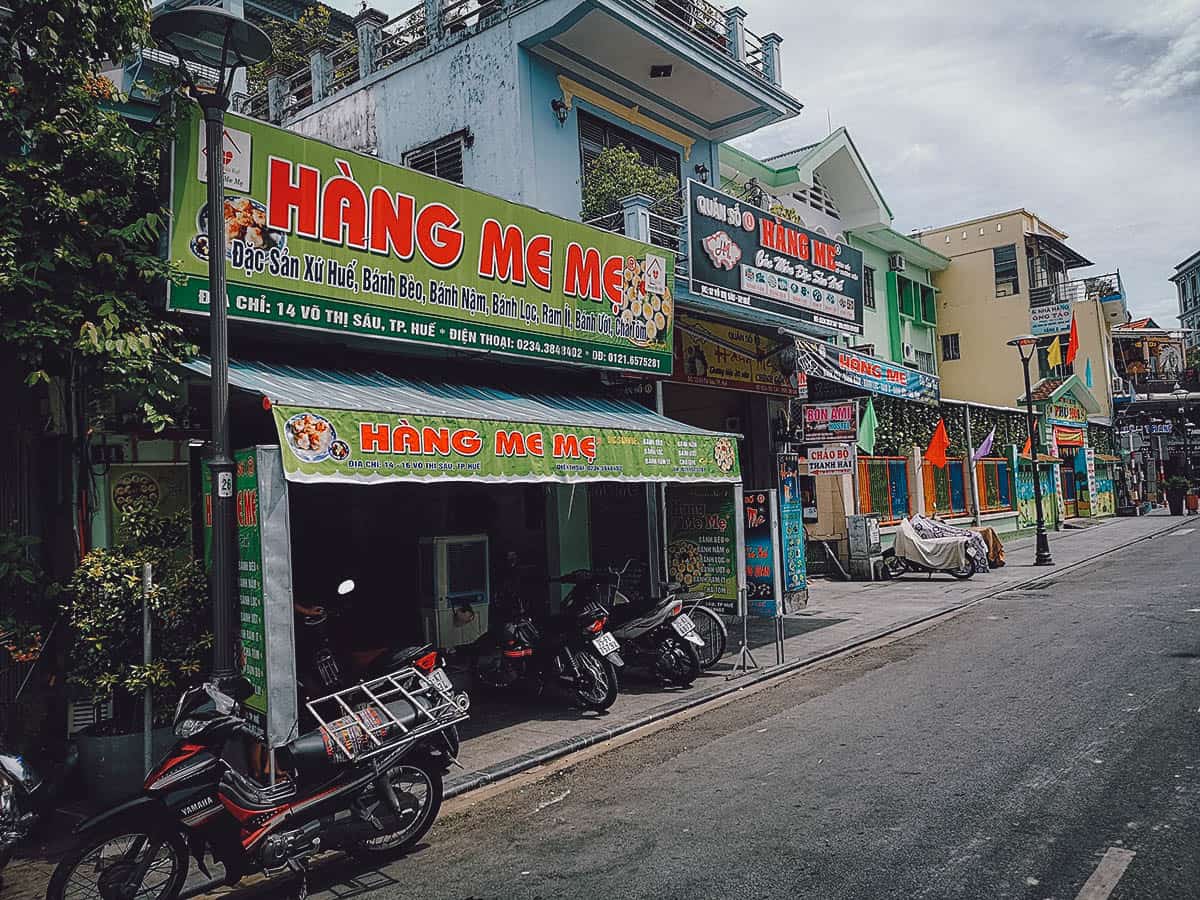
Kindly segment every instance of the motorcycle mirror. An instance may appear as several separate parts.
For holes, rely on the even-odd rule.
[[[355,588],[355,582],[351,579],[347,579],[340,583],[337,588],[338,595],[343,596],[352,592]]]

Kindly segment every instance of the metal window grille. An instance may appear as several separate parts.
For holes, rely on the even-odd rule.
[[[958,333],[942,334],[941,339],[942,357],[943,361],[951,361],[960,359],[960,336]]]
[[[864,513],[878,513],[882,524],[893,524],[908,516],[910,511],[907,460],[903,457],[860,457],[858,462],[859,470],[859,488],[860,510]]]
[[[464,149],[472,143],[469,132],[458,132],[403,154],[402,163],[407,167],[457,183],[463,183],[463,161]]]

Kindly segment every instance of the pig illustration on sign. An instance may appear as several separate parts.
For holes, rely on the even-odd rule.
[[[702,242],[705,250],[716,267],[732,271],[742,257],[741,249],[730,238],[726,232],[719,231],[706,238]]]

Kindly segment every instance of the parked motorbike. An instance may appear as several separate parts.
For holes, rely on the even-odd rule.
[[[572,608],[583,603],[596,603],[612,610],[609,625],[631,662],[639,662],[650,669],[665,684],[686,687],[691,685],[700,674],[701,666],[698,649],[705,647],[705,640],[698,634],[694,621],[684,611],[683,601],[674,595],[682,585],[672,583],[667,585],[667,596],[636,605],[620,589],[620,579],[629,566],[627,562],[621,570],[579,570],[556,580],[574,585],[564,602],[564,608]]]
[[[908,573],[926,573],[931,578],[934,573],[948,574],[959,580],[967,580],[973,576],[975,569],[973,562],[977,551],[969,537],[953,537],[923,538],[918,535],[907,519],[901,521],[895,536],[894,546],[883,551],[884,564],[890,578],[896,578]]]
[[[391,853],[411,848],[429,829],[441,808],[442,767],[428,757],[429,742],[452,725],[466,718],[467,696],[442,689],[412,666],[310,702],[308,708],[320,726],[280,749],[279,759],[285,778],[267,788],[237,772],[222,755],[227,742],[253,732],[239,706],[250,694],[250,685],[239,678],[228,693],[211,683],[184,692],[174,716],[175,746],[147,777],[140,795],[83,823],[76,831],[79,844],[56,867],[46,896],[50,900],[89,894],[107,900],[148,896],[161,900],[175,900],[181,893],[191,858],[211,882],[199,890],[234,883],[255,870],[273,874],[289,869],[304,874],[307,861],[318,852],[340,849],[358,853]],[[224,865],[225,877],[212,879],[204,863],[206,850]]]
[[[28,836],[45,807],[42,800],[46,792],[46,786],[41,778],[21,756],[0,751],[0,873],[7,866],[19,842]]]
[[[619,690],[617,668],[623,666],[619,642],[606,629],[610,614],[606,607],[596,602],[586,602],[570,608],[565,602],[562,613],[536,622],[519,596],[511,600],[507,614],[500,618],[500,604],[493,607],[493,628],[467,649],[471,656],[474,682],[493,689],[531,687],[539,694],[551,684],[569,691],[580,708],[600,711],[608,709],[615,701]],[[552,578],[550,582],[560,582],[564,578]]]
[[[438,688],[448,692],[453,691],[453,685],[445,669],[445,658],[429,644],[408,646],[397,649],[382,647],[341,654],[336,653],[330,627],[331,617],[344,613],[347,600],[340,607],[308,607],[300,615],[297,655],[308,671],[302,680],[307,699],[337,691],[368,679],[383,677],[386,673],[411,666],[421,669]],[[443,770],[447,771],[456,759],[460,748],[458,729],[452,724],[441,734],[441,740],[434,741],[433,755],[443,762]],[[338,597],[349,597],[356,589],[355,581],[346,579],[337,586]],[[339,654],[347,657],[345,666],[339,659]]]

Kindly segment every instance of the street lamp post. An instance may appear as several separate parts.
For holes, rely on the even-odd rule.
[[[1191,468],[1189,434],[1190,429],[1187,412],[1188,401],[1190,392],[1186,389],[1177,384],[1171,394],[1179,404],[1178,411],[1180,415],[1183,434],[1184,469],[1183,474],[1190,484],[1191,474]]]
[[[1036,545],[1035,566],[1053,565],[1046,532],[1042,501],[1043,496],[1041,488],[1038,462],[1040,443],[1036,432],[1029,367],[1031,359],[1037,348],[1037,339],[1031,335],[1024,335],[1008,340],[1008,345],[1017,347],[1023,366],[1027,420],[1027,433],[1029,438],[1036,514]]]
[[[156,14],[151,25],[152,36],[179,58],[179,67],[191,95],[203,112],[206,142],[207,209],[211,377],[212,457],[209,463],[212,488],[212,526],[210,584],[214,631],[213,676],[218,682],[235,675],[236,565],[234,506],[234,462],[231,455],[229,423],[228,339],[224,215],[224,116],[229,106],[233,77],[238,67],[258,64],[272,54],[270,40],[260,28],[224,10],[212,7],[192,7]],[[212,88],[198,85],[186,65],[188,61],[217,71],[216,83]]]

